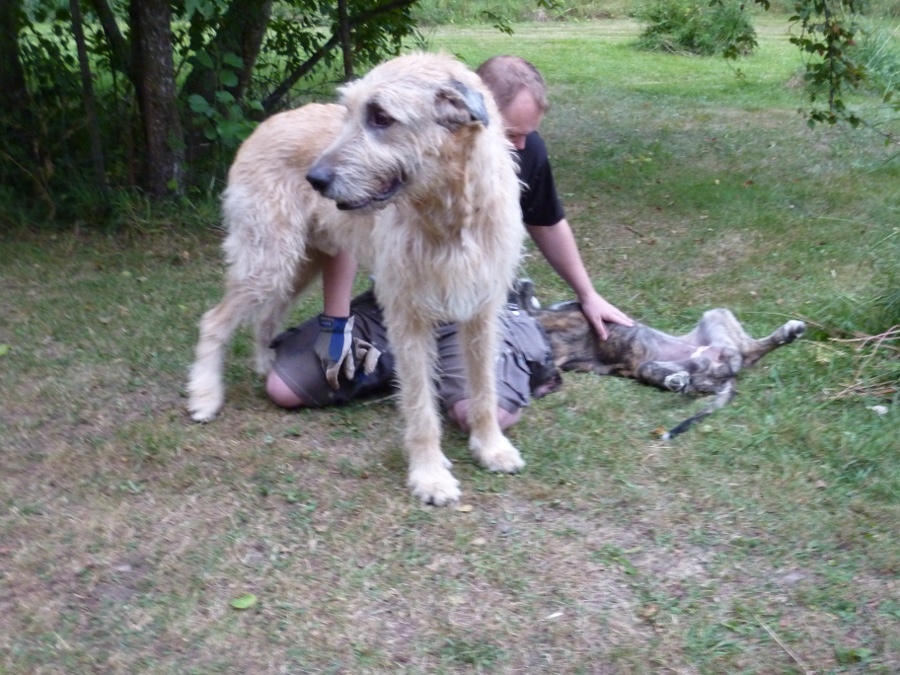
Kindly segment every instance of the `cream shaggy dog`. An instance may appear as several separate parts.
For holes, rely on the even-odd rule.
[[[493,99],[478,77],[455,59],[444,55],[412,54],[383,63],[363,78],[342,87],[342,105],[310,105],[269,118],[243,143],[231,168],[223,200],[224,221],[228,234],[223,246],[228,269],[224,300],[203,316],[188,388],[190,413],[196,421],[212,421],[224,403],[223,362],[227,342],[241,322],[254,326],[257,370],[267,373],[274,357],[268,346],[292,301],[320,275],[323,255],[349,249],[377,278],[376,293],[384,311],[398,375],[409,468],[409,487],[421,501],[441,506],[458,500],[460,491],[440,444],[441,425],[434,387],[436,342],[434,327],[442,322],[458,322],[470,389],[470,451],[481,466],[492,471],[515,472],[525,466],[520,454],[502,434],[496,418],[495,363],[498,335],[497,317],[518,266],[524,234],[519,203],[519,186],[511,147]]]

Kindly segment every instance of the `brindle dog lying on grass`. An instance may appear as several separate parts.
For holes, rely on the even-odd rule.
[[[675,337],[641,324],[629,327],[608,323],[608,340],[600,340],[585,318],[577,301],[563,302],[542,310],[534,297],[533,283],[527,279],[519,279],[513,294],[518,306],[537,319],[546,332],[552,352],[552,364],[544,365],[544,372],[533,372],[531,381],[545,383],[544,394],[562,385],[558,369],[628,377],[667,390],[680,393],[715,394],[716,398],[707,408],[660,435],[665,441],[683,432],[695,423],[730,402],[736,392],[736,376],[741,369],[752,365],[774,349],[792,342],[805,332],[805,323],[792,319],[764,339],[756,340],[749,336],[729,309],[707,310],[693,331],[681,337]]]

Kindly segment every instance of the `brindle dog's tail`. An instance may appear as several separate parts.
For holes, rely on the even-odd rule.
[[[660,436],[661,440],[670,440],[676,436],[684,432],[699,421],[709,416],[729,403],[734,397],[736,393],[736,388],[735,381],[733,378],[726,381],[712,403],[700,412],[685,420]]]

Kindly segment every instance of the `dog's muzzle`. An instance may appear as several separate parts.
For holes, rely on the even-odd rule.
[[[330,164],[323,162],[316,162],[309,170],[306,176],[307,180],[315,190],[326,196],[329,189],[334,181],[336,173],[334,169]]]
[[[382,204],[394,197],[404,184],[404,179],[402,175],[393,176],[379,186],[375,193],[358,200],[352,201],[341,200],[335,197],[332,190],[336,177],[336,170],[329,162],[318,161],[307,172],[306,178],[313,188],[327,198],[335,200],[337,208],[341,210],[356,210],[365,208],[370,206]]]

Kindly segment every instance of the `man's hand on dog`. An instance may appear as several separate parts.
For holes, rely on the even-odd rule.
[[[339,377],[342,370],[348,379],[353,379],[356,367],[352,347],[353,343],[352,332],[354,321],[353,315],[347,318],[328,316],[322,313],[318,318],[320,331],[314,347],[316,353],[319,357],[325,371],[327,380],[332,389],[340,388]]]
[[[634,326],[634,321],[624,313],[595,292],[586,298],[580,299],[583,313],[601,339],[605,340],[609,335],[604,323],[606,321],[627,326]]]
[[[373,373],[375,369],[382,352],[372,344],[359,338],[353,338],[354,354],[356,359],[362,366],[364,374],[369,375]]]

